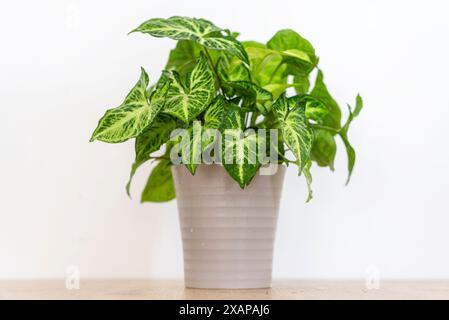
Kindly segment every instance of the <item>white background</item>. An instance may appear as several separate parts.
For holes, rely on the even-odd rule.
[[[133,142],[116,145],[88,142],[91,133],[105,109],[118,105],[139,76],[140,65],[145,67],[153,81],[157,78],[175,41],[126,33],[148,18],[181,15],[209,18],[219,26],[241,31],[241,39],[268,40],[279,28],[293,28],[312,41],[318,53],[328,86],[343,108],[359,91],[365,100],[365,108],[351,129],[350,135],[358,157],[352,183],[345,188],[346,156],[340,148],[334,173],[324,169],[314,169],[315,200],[305,205],[306,184],[290,168],[285,182],[277,237],[274,270],[274,277],[329,278],[364,278],[370,268],[379,271],[382,278],[449,278],[449,153],[448,148],[449,90],[449,6],[447,1],[247,1],[237,0],[215,1],[55,1],[3,1],[0,10],[0,156],[0,278],[64,278],[67,266],[79,265],[82,278],[113,278],[182,277],[182,253],[175,201],[165,204],[139,204],[139,195],[150,168],[143,166],[133,184],[134,199],[128,199],[124,190],[133,158]]]

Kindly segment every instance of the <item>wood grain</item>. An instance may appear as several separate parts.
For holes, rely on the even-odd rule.
[[[381,282],[378,289],[366,289],[364,281],[295,280],[274,280],[272,288],[264,289],[213,290],[201,289],[186,289],[182,280],[87,280],[81,281],[79,290],[66,290],[64,280],[42,280],[34,281],[23,280],[19,281],[0,281],[0,299],[100,299],[104,300],[113,299],[209,299],[247,299],[251,300],[266,299],[449,299],[449,281],[389,281]]]

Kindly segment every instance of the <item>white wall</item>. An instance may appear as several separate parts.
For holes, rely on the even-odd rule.
[[[138,194],[144,184],[149,167],[141,168],[133,186],[134,200],[129,200],[123,191],[133,157],[133,144],[111,145],[88,142],[91,133],[106,108],[117,105],[137,78],[140,66],[144,66],[153,80],[157,77],[174,42],[138,34],[127,36],[127,32],[147,18],[180,15],[206,17],[218,25],[240,31],[242,39],[268,40],[276,30],[287,27],[297,30],[314,43],[330,89],[341,104],[352,103],[357,92],[363,95],[366,107],[349,132],[359,155],[352,183],[345,188],[346,160],[343,150],[339,153],[334,174],[324,170],[314,170],[315,200],[305,205],[305,183],[290,170],[285,183],[275,255],[275,277],[364,277],[368,266],[374,265],[383,277],[449,278],[449,170],[448,132],[449,102],[449,26],[447,1],[245,1],[237,0],[215,1],[105,1],[32,0],[3,2],[0,11],[0,104],[1,110],[0,139],[0,278],[33,278],[64,277],[67,266],[73,264],[80,266],[82,277],[182,277],[181,243],[175,203],[139,205]]]

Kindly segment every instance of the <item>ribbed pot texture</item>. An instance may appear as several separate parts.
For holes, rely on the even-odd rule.
[[[266,288],[271,286],[273,253],[279,205],[285,171],[285,167],[279,166],[277,172],[273,175],[256,175],[248,187],[242,190],[220,165],[200,165],[193,177],[184,166],[173,166],[172,170],[175,186],[183,245],[185,285],[191,288]]]

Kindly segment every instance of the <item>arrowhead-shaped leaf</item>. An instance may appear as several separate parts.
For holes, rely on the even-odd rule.
[[[229,106],[226,111],[223,127],[227,129],[224,131],[222,147],[222,161],[225,169],[235,181],[237,181],[242,189],[250,183],[260,166],[257,156],[258,140],[257,134],[250,134],[246,136],[243,136],[243,120],[240,112],[240,108],[236,106]],[[225,140],[226,135],[233,140]]]
[[[166,97],[164,109],[163,111],[180,119],[184,122],[188,123],[202,112],[208,106],[212,99],[215,92],[214,77],[207,60],[203,53],[201,54],[197,64],[191,73],[188,74],[186,81],[183,81],[176,72],[172,72],[172,81]]]
[[[276,114],[280,123],[283,138],[285,142],[295,156],[297,160],[300,174],[304,167],[308,162],[310,158],[310,153],[313,141],[313,134],[307,123],[304,105],[299,102],[297,97],[286,98],[285,96],[281,96],[273,105],[272,107]]]
[[[166,19],[159,18],[151,19],[143,23],[131,32],[140,32],[149,34],[156,37],[167,37],[176,40],[191,40],[197,42],[206,48],[226,51],[236,56],[247,64],[249,64],[247,55],[241,44],[233,36],[223,36],[222,29],[217,27],[209,21],[204,19],[200,19],[185,17],[176,16]]]
[[[122,142],[139,135],[146,127],[150,125],[163,106],[165,101],[165,96],[169,87],[169,82],[162,78],[158,85],[149,98],[147,96],[147,89],[149,80],[147,74],[142,67],[141,75],[139,80],[126,97],[123,103],[118,107],[113,109],[107,110],[105,114],[99,121],[98,125],[91,138],[91,141],[98,140],[111,143],[115,143]]]
[[[170,161],[166,160],[161,160],[157,165],[152,171],[150,175],[146,185],[142,193],[141,198],[141,202],[164,202],[172,200],[176,197],[172,174],[171,169]]]
[[[276,50],[282,53],[284,60],[288,65],[290,70],[289,73],[292,73],[296,75],[306,75],[311,71],[318,62],[318,58],[316,57],[314,49],[310,42],[291,29],[285,29],[277,32],[267,43],[267,47],[271,49]]]

